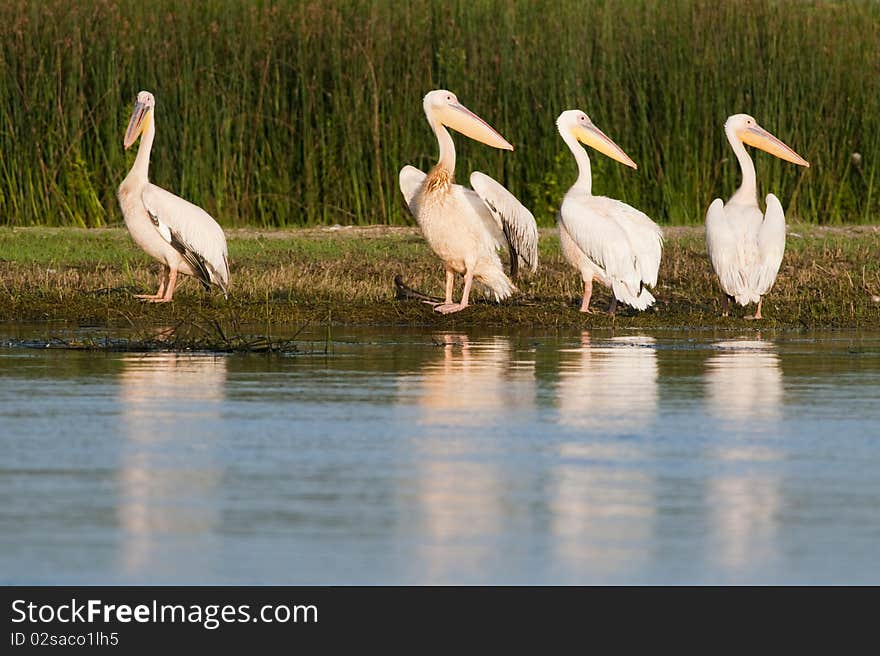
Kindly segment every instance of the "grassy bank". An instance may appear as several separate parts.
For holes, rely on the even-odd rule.
[[[639,314],[623,308],[616,318],[601,313],[584,316],[577,309],[582,288],[579,278],[562,259],[555,231],[542,231],[539,272],[522,279],[518,296],[502,304],[480,302],[458,314],[441,317],[420,301],[395,301],[394,276],[401,273],[410,287],[441,296],[444,280],[442,267],[416,230],[404,227],[320,228],[285,231],[238,230],[230,232],[231,290],[228,300],[215,293],[207,296],[191,278],[182,283],[171,305],[145,304],[131,297],[133,293],[154,292],[160,268],[133,244],[124,229],[85,230],[40,228],[0,229],[0,321],[70,321],[85,325],[136,327],[221,324],[230,335],[251,326],[286,335],[306,324],[407,325],[446,329],[474,326],[617,327],[685,327],[805,329],[842,328],[876,328],[880,322],[880,226],[826,227],[790,225],[787,250],[777,284],[765,300],[765,320],[757,324],[741,319],[748,312],[736,307],[733,317],[721,318],[718,288],[707,260],[702,228],[682,227],[668,229],[655,309]],[[593,307],[603,311],[611,298],[606,289],[595,288]]]
[[[762,190],[778,193],[792,218],[812,223],[873,222],[880,213],[876,155],[880,150],[880,98],[873,83],[880,64],[880,3],[820,0],[635,0],[615,3],[604,0],[470,0],[395,2],[379,0],[262,1],[3,0],[0,13],[0,224],[110,226],[121,219],[113,194],[134,156],[122,152],[121,141],[134,93],[145,88],[157,94],[157,135],[152,171],[154,181],[208,208],[224,227],[378,223],[402,224],[406,221],[397,186],[397,171],[405,163],[429,167],[437,147],[421,112],[421,96],[431,88],[448,87],[517,146],[515,153],[501,153],[459,138],[460,177],[475,167],[499,178],[533,210],[542,225],[552,225],[555,208],[575,175],[574,163],[555,131],[554,119],[563,108],[580,107],[641,165],[636,173],[600,156],[594,157],[595,190],[629,201],[664,223],[700,223],[710,201],[733,192],[738,172],[720,128],[729,113],[747,111],[808,159],[814,167],[806,171],[758,153],[757,162]]]

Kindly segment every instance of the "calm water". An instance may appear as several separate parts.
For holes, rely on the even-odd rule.
[[[414,583],[880,583],[880,335],[756,335],[740,338],[721,333],[404,333],[349,331],[334,334],[325,354],[284,357],[157,354],[106,354],[0,347],[0,583]],[[22,337],[24,329],[0,325],[0,337]]]

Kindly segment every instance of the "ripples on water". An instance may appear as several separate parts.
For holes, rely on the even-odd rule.
[[[880,409],[880,338],[869,336],[814,339],[720,339],[678,334],[473,335],[458,333],[384,335],[356,330],[332,343],[327,356],[272,357],[159,354],[107,354],[21,349],[0,349],[0,416],[4,457],[0,464],[2,574],[9,582],[366,583],[674,583],[879,582],[877,542],[880,537]]]

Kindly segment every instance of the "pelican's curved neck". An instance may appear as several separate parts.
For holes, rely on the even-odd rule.
[[[155,121],[152,111],[148,118],[148,124],[141,137],[137,155],[134,163],[128,177],[136,178],[145,182],[148,180],[149,160],[155,134]]]
[[[739,162],[742,173],[742,184],[731,198],[731,201],[742,203],[749,203],[757,205],[757,195],[756,172],[753,161],[748,154],[742,141],[731,131],[726,129],[725,131],[729,142]]]
[[[456,157],[454,144],[450,134],[446,127],[432,116],[428,114],[428,121],[438,140],[439,148],[439,157],[437,167],[444,169],[450,174],[454,173]]]
[[[559,129],[561,136],[570,149],[574,156],[578,166],[579,175],[572,189],[577,189],[583,191],[588,194],[591,194],[592,179],[591,178],[591,167],[590,160],[586,151],[580,144],[575,137],[569,130]]]

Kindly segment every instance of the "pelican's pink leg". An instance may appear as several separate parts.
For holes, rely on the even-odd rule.
[[[453,305],[454,279],[455,272],[452,269],[446,268],[446,278],[445,299],[443,302],[439,302],[430,300],[423,300],[422,302],[430,305],[436,309],[438,307],[442,305]]]
[[[592,276],[584,280],[584,292],[582,301],[580,309],[580,312],[585,313],[591,313],[589,306],[591,298],[593,281]]]
[[[135,298],[141,299],[147,301],[156,301],[163,298],[168,279],[169,272],[169,268],[166,264],[161,275],[160,273],[160,279],[158,291],[154,295],[142,294],[135,295]]]
[[[762,316],[761,312],[763,299],[761,296],[758,303],[756,313],[752,315],[744,317],[748,320],[762,320]]]
[[[178,273],[176,268],[170,268],[167,285],[163,296],[153,300],[152,302],[163,303],[172,301],[173,294],[176,286],[177,277]]]
[[[611,316],[615,316],[618,301],[615,295],[614,297],[612,290],[612,295],[608,310],[608,314]]]
[[[473,272],[471,268],[468,268],[464,280],[464,285],[461,302],[456,304],[456,303],[447,302],[434,308],[437,311],[444,314],[448,314],[460,311],[464,309],[468,306],[470,292],[473,280]],[[447,283],[447,299],[451,301],[451,293],[449,285]]]

